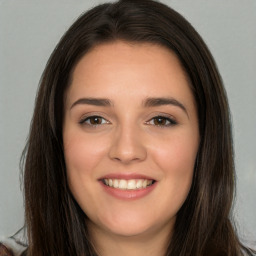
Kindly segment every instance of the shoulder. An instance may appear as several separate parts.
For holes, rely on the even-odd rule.
[[[13,254],[1,241],[0,244],[0,256],[12,256]]]
[[[22,256],[26,249],[26,247],[16,242],[14,239],[10,238],[4,238],[0,239],[0,256]]]
[[[10,237],[0,237],[0,256],[21,256],[25,255],[25,252],[27,248],[27,246],[26,242],[24,238],[21,234],[23,232],[19,231],[14,235]]]

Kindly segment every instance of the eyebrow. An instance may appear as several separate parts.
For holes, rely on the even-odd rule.
[[[71,109],[75,106],[80,104],[84,104],[98,106],[104,106],[109,107],[113,105],[110,100],[102,98],[81,98],[79,99],[72,104],[70,108]]]
[[[145,107],[154,107],[166,105],[170,105],[178,107],[184,111],[187,115],[188,117],[188,113],[184,105],[179,101],[173,98],[169,98],[161,97],[159,98],[147,98],[144,100],[142,105]],[[71,105],[70,109],[71,109],[75,106],[81,104],[91,105],[98,106],[110,107],[114,105],[109,99],[101,98],[80,98]]]
[[[144,101],[143,105],[146,107],[154,107],[166,105],[172,105],[181,108],[187,115],[188,117],[188,113],[184,105],[179,101],[173,98],[167,98],[163,97],[165,98],[148,98]]]

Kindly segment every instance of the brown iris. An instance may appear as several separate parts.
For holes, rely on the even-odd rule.
[[[153,123],[154,121],[154,125],[161,126],[162,126],[166,125],[167,121],[167,119],[162,117],[158,117],[154,118],[154,119]]]
[[[102,124],[102,117],[97,116],[93,116],[93,117],[88,118],[88,120],[90,123],[90,124],[94,125],[98,125]]]

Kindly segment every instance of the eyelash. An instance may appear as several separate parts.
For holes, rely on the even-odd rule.
[[[82,126],[83,124],[86,125],[95,127],[101,125],[105,124],[109,124],[110,122],[104,118],[100,116],[94,115],[92,116],[90,116],[86,117],[79,121],[79,122]],[[105,123],[96,124],[88,123],[86,122],[88,121],[92,120],[91,121],[94,119],[105,120]]]
[[[177,122],[173,119],[172,118],[159,115],[154,117],[153,118],[146,122],[146,123],[150,125],[154,125],[162,128],[172,126],[177,125]],[[158,120],[158,121],[160,120],[166,122],[163,124],[157,124],[154,122]],[[153,121],[154,123],[152,124],[149,122]],[[168,124],[165,123],[168,122]]]
[[[151,125],[152,125],[163,128],[166,127],[177,125],[177,122],[173,119],[172,118],[159,115],[152,118],[148,121],[147,120],[146,124]],[[90,116],[86,117],[79,121],[79,124],[84,125],[93,126],[91,127],[96,127],[100,125],[109,124],[110,122],[104,118],[100,116],[94,115],[92,116]],[[100,121],[102,122],[94,124],[90,122],[94,120],[92,119],[97,120],[95,119],[102,120]],[[164,122],[164,124],[156,124],[155,122],[157,121]],[[105,121],[102,123],[103,119]],[[90,123],[87,122],[89,121]],[[152,121],[153,123],[151,123]]]

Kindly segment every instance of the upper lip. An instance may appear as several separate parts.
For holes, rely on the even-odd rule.
[[[155,179],[149,176],[143,174],[129,173],[113,173],[105,175],[100,178],[99,179],[99,180],[108,179],[122,179],[126,180],[135,179],[140,179],[155,180]]]

